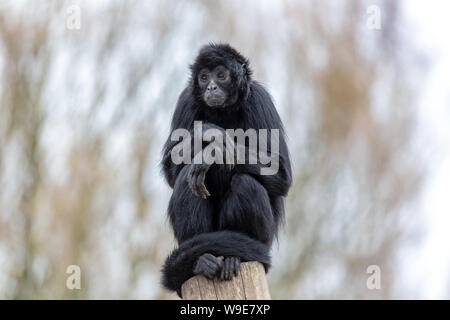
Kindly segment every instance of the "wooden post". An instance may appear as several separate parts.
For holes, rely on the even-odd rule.
[[[211,280],[199,275],[193,277],[187,280],[182,286],[182,297],[186,300],[271,300],[264,267],[260,262],[243,262],[237,276],[233,276],[233,279],[229,281],[222,281],[218,279]]]

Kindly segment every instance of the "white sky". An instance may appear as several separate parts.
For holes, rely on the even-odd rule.
[[[449,15],[450,9],[450,1],[441,0],[414,0],[404,2],[404,7],[408,20],[413,23],[406,32],[429,56],[431,65],[419,101],[420,111],[420,119],[423,135],[421,139],[430,150],[424,150],[430,170],[424,189],[421,209],[425,218],[426,235],[419,247],[411,251],[403,262],[408,284],[416,287],[409,288],[420,295],[415,298],[437,299],[442,298],[450,298],[450,279],[449,275],[450,267],[450,146],[450,23]]]

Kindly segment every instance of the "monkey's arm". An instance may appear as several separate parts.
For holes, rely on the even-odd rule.
[[[268,164],[263,164],[259,162],[255,164],[249,164],[247,160],[245,164],[238,164],[235,168],[235,172],[250,174],[263,185],[270,195],[277,196],[286,196],[292,183],[292,177],[291,166],[288,152],[282,137],[280,137],[280,153],[273,155],[276,157],[275,161],[278,161],[278,166],[272,162]]]
[[[274,150],[274,156],[278,161],[278,169],[271,174],[267,175],[261,175],[261,169],[268,168],[272,163],[265,165],[259,162],[256,164],[249,164],[247,160],[245,164],[236,165],[236,170],[239,172],[250,174],[262,184],[271,195],[280,196],[286,196],[289,189],[292,183],[292,176],[290,159],[285,137],[284,130],[282,122],[269,94],[259,83],[252,80],[250,94],[247,100],[247,104],[244,110],[244,117],[247,119],[246,124],[246,129],[250,128],[257,129],[267,129],[267,156],[270,156]],[[276,149],[271,144],[271,129],[277,129],[279,133],[278,140],[273,142],[278,143],[278,154],[275,154]]]
[[[190,147],[190,152],[191,164],[187,164],[183,163],[179,164],[174,164],[172,160],[172,149],[181,142],[179,141],[173,141],[169,138],[166,143],[163,152],[163,158],[162,163],[163,169],[166,179],[171,187],[173,188],[176,179],[180,171],[186,164],[191,166],[189,178],[189,184],[194,193],[204,198],[210,195],[205,186],[204,185],[205,176],[210,166],[203,160],[206,160],[202,156],[203,149],[212,141],[204,138],[203,133],[207,130],[214,129],[222,132],[226,138],[223,142],[223,150],[225,150],[224,161],[228,170],[233,169],[235,163],[226,163],[226,150],[227,146],[229,147],[233,144],[225,140],[230,139],[226,134],[224,129],[216,125],[209,123],[204,123],[202,126],[203,131],[197,134],[202,138],[202,149],[193,158],[194,152],[194,128],[189,129],[190,138],[188,142],[184,141],[185,143],[189,143]],[[200,157],[201,161],[194,161],[195,157]]]
[[[192,97],[192,89],[187,86],[180,95],[172,118],[171,125],[170,134],[162,150],[162,161],[161,163],[163,172],[167,182],[171,188],[173,188],[177,177],[179,173],[185,164],[177,164],[173,163],[171,155],[172,150],[180,141],[172,141],[171,137],[174,130],[179,129],[185,129],[191,132],[191,136],[193,140],[193,128],[196,115],[195,107],[195,103]]]

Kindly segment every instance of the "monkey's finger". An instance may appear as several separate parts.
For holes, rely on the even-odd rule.
[[[215,277],[216,273],[216,271],[210,268],[205,266],[202,273],[203,273],[204,276],[211,280]]]
[[[234,263],[234,275],[237,276],[238,276],[238,272],[240,268],[240,260],[239,258],[235,258]]]
[[[202,172],[201,172],[197,178],[197,179],[196,183],[201,193],[203,199],[207,199],[205,198],[211,195],[210,194],[206,187],[204,183],[205,179],[206,172],[204,171]]]
[[[216,260],[218,260],[214,257],[213,259],[206,259],[204,260],[206,265],[212,269],[215,270],[218,268],[218,264]]]
[[[235,264],[234,258],[233,257],[230,261],[229,276],[229,280],[231,280],[232,279],[234,274]]]
[[[227,274],[227,264],[228,266],[227,259],[228,261],[227,257],[224,261],[224,265],[222,271],[222,280],[226,280]]]
[[[192,187],[192,172],[190,169],[187,175],[186,180],[187,181],[189,186]]]
[[[195,187],[196,192],[195,193],[203,199],[206,199],[206,196],[203,189],[201,185],[198,185],[196,182]]]
[[[196,176],[195,184],[198,190],[199,194],[202,198],[205,198],[205,196],[202,184],[203,184],[203,180],[201,172]]]
[[[198,173],[194,173],[192,179],[192,189],[195,195],[199,196],[203,198],[204,198],[204,196],[200,186],[198,183]]]
[[[194,194],[198,195],[197,187],[196,187],[195,183],[196,179],[195,176],[194,171],[195,170],[191,169],[188,174],[188,179],[187,177],[188,184],[191,190]]]
[[[199,274],[210,273],[212,272],[211,268],[204,263],[203,262],[198,264],[197,264],[194,270],[193,271],[194,274]]]
[[[189,182],[188,183],[189,187],[194,194],[196,194],[195,185],[194,187],[193,180],[191,179],[187,181]]]
[[[189,179],[188,182],[189,187],[192,191],[192,192],[196,193],[194,182],[194,179]]]
[[[216,258],[213,256],[212,255],[210,256],[203,255],[202,258],[203,258],[203,262],[208,265],[211,266],[214,264]]]
[[[195,181],[194,177],[193,179],[189,180],[189,187],[194,194],[198,196],[200,196],[198,192],[197,187],[194,182],[195,182]]]
[[[223,280],[225,280],[225,263],[222,267],[220,275],[220,279]]]
[[[205,259],[213,265],[218,268],[222,266],[223,263],[221,259],[211,254],[204,254]]]
[[[221,259],[217,259],[217,257],[214,261],[214,263],[216,267],[216,271],[218,271],[222,269],[223,267],[223,261]]]
[[[202,262],[202,266],[203,268],[208,270],[210,272],[214,272],[212,271],[216,270],[216,266],[214,262],[211,260],[207,259],[203,259]]]
[[[225,273],[225,280],[230,280],[231,276],[230,278],[230,266],[231,268],[230,264],[231,260],[229,258],[225,260],[225,267],[224,265]]]
[[[210,196],[210,194],[206,187],[204,183],[202,183],[200,187],[204,196],[204,200],[205,199]]]
[[[223,263],[223,264],[221,272],[221,279],[223,280],[227,280],[229,267],[229,258],[224,258]]]

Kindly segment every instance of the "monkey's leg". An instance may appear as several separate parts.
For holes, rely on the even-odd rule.
[[[219,230],[227,230],[238,231],[246,234],[253,238],[258,240],[265,244],[270,245],[276,232],[276,226],[268,193],[264,187],[255,179],[251,176],[246,174],[235,174],[232,179],[229,190],[222,202],[222,206],[219,213]],[[237,274],[240,266],[240,259],[236,257],[225,257],[224,263],[221,274],[221,278],[225,280],[231,279],[233,274]],[[244,246],[241,250],[247,250]]]
[[[187,177],[189,170],[189,166],[185,166],[180,172],[175,183],[172,196],[169,203],[168,212],[169,217],[174,233],[175,237],[179,243],[181,243],[194,236],[199,234],[213,231],[213,204],[211,199],[203,199],[193,193],[188,184]]]
[[[204,199],[193,193],[189,185],[188,180],[189,166],[185,166],[181,171],[176,181],[171,199],[169,203],[169,207],[168,212],[171,224],[173,228],[175,236],[178,242],[181,243],[191,238],[196,235],[213,231],[213,203],[210,198]],[[212,280],[221,270],[223,264],[222,260],[209,253],[206,253],[199,257],[194,265],[193,274],[202,274]]]

